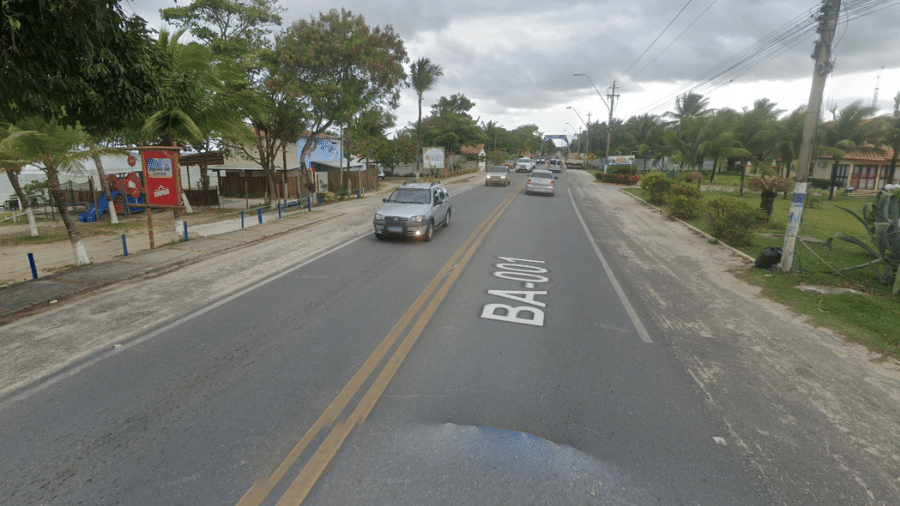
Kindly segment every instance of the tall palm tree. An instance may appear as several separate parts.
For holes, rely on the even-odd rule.
[[[409,86],[416,91],[418,99],[418,115],[416,135],[416,179],[418,182],[420,169],[422,108],[423,93],[434,88],[437,78],[443,76],[443,70],[441,66],[433,63],[426,57],[422,57],[411,64],[410,69],[410,79]]]
[[[675,111],[665,113],[664,116],[674,119],[675,124],[685,118],[696,118],[709,116],[713,111],[707,108],[709,100],[702,95],[692,92],[687,92],[677,97],[675,103]]]

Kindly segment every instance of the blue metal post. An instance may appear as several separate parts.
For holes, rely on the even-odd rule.
[[[187,242],[188,242],[189,238],[188,233],[188,223],[185,221],[183,221],[184,235],[184,241]]]
[[[308,199],[307,205],[308,203],[308,211],[311,211],[311,196],[308,196],[307,201]]]
[[[360,190],[359,187],[356,191],[357,195],[358,200],[360,197]]]
[[[33,254],[29,253],[27,254],[29,261],[33,279],[38,279],[38,276]]]
[[[278,218],[281,219],[282,217],[282,211],[281,202],[278,202]],[[285,204],[286,206],[286,203]]]
[[[244,210],[241,210],[241,227],[242,229],[245,228]]]
[[[258,218],[259,224],[262,224],[262,208],[260,207],[261,208],[257,208],[258,214]]]
[[[128,252],[126,239],[126,235],[122,234],[121,236],[123,248],[124,256],[128,257]]]
[[[322,204],[322,196],[321,194],[317,194],[318,201],[318,205],[321,206]]]

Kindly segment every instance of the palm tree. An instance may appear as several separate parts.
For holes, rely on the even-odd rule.
[[[418,98],[418,115],[416,135],[416,182],[419,178],[420,166],[422,107],[423,95],[425,91],[429,91],[433,88],[438,77],[443,76],[443,70],[441,66],[433,63],[426,57],[422,57],[411,64],[410,69],[410,79],[409,86],[415,90]]]
[[[5,172],[12,186],[22,205],[22,209],[26,215],[29,223],[30,235],[35,238],[39,235],[35,220],[33,211],[27,196],[24,193],[19,182],[18,176],[22,168],[28,163],[21,156],[20,151],[15,144],[15,138],[23,134],[17,132],[16,127],[8,126],[3,133],[4,137],[0,143],[0,171]]]
[[[876,151],[877,148],[866,146],[873,135],[873,124],[867,120],[875,114],[875,108],[870,106],[863,106],[860,101],[856,101],[837,113],[834,121],[824,126],[824,143],[818,150],[819,156],[830,157],[833,161],[829,196],[829,200],[833,199],[836,178],[839,161],[850,151],[858,150],[867,151]]]
[[[82,161],[92,157],[94,153],[121,153],[121,150],[109,148],[99,149],[77,150],[89,145],[89,136],[79,127],[62,126],[57,119],[46,121],[38,116],[24,120],[14,128],[12,144],[12,148],[18,150],[24,162],[37,164],[47,175],[49,189],[55,200],[72,245],[76,266],[86,265],[90,263],[82,238],[76,224],[68,214],[66,202],[60,198],[59,171],[64,170],[77,170]]]
[[[707,108],[709,100],[701,95],[693,92],[689,92],[680,95],[676,98],[675,105],[676,110],[673,112],[668,112],[663,115],[673,119],[675,123],[679,122],[685,118],[696,118],[709,116],[713,111]]]

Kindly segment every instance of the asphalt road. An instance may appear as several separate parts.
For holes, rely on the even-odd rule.
[[[611,192],[598,199],[583,173],[563,172],[553,197],[524,195],[525,174],[514,174],[511,187],[453,184],[453,220],[428,243],[374,239],[366,212],[215,258],[157,278],[131,282],[7,326],[3,330],[46,341],[55,360],[36,361],[27,380],[0,398],[0,504],[581,504],[891,504],[897,489],[897,442],[891,432],[897,402],[876,406],[878,393],[897,387],[889,374],[855,392],[853,416],[805,400],[840,393],[843,371],[835,364],[828,379],[818,371],[776,363],[786,358],[774,327],[811,346],[822,334],[763,305],[745,309],[755,321],[767,314],[771,326],[746,334],[743,320],[722,318],[717,308],[745,296],[714,288],[685,255],[692,247],[715,247],[701,240],[679,247],[661,237],[658,254],[686,268],[640,258],[651,254],[636,239],[666,221],[651,215],[625,224]],[[804,360],[841,358],[849,371],[854,351],[823,353],[808,353]],[[754,336],[772,349],[749,354]],[[647,219],[648,231],[630,228]]]

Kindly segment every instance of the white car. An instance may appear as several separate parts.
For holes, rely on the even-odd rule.
[[[553,196],[556,176],[551,172],[547,170],[536,170],[531,173],[526,185],[526,194],[541,194]]]
[[[525,157],[526,158],[521,158],[517,160],[516,167],[516,172],[531,172],[534,168],[535,164],[533,160],[529,158]]]

